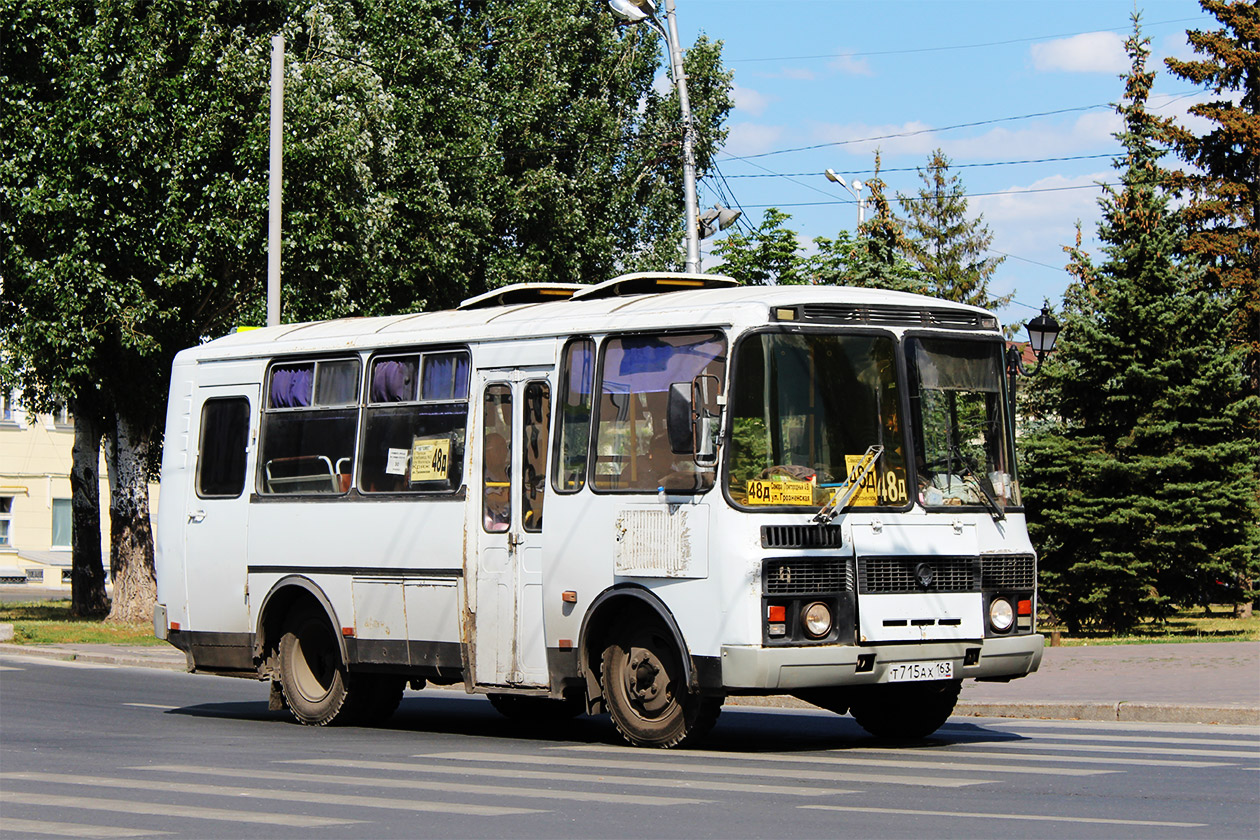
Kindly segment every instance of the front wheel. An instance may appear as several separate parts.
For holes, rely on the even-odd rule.
[[[602,688],[610,714],[618,730],[627,741],[636,746],[667,748],[677,745],[695,730],[703,706],[702,699],[689,693],[684,674],[683,661],[671,635],[657,624],[638,630],[607,647],[602,656]],[[710,716],[716,720],[715,710]]]
[[[961,680],[944,680],[940,681],[884,684],[853,687],[849,696],[850,712],[860,726],[873,736],[893,740],[912,740],[926,737],[941,727],[952,713],[960,692]]]

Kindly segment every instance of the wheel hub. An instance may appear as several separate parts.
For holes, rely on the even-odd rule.
[[[633,703],[647,713],[658,713],[669,705],[671,697],[669,690],[669,676],[659,660],[648,649],[636,647],[631,649],[627,672],[627,686],[629,697]]]

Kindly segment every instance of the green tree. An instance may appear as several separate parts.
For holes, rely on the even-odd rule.
[[[797,285],[809,283],[808,263],[802,254],[797,233],[785,226],[792,217],[776,208],[768,208],[763,215],[762,222],[750,231],[734,230],[717,243],[713,250],[723,262],[716,270],[748,285]]]
[[[1171,136],[1178,155],[1197,169],[1189,174],[1178,173],[1178,185],[1190,187],[1192,198],[1184,213],[1190,230],[1184,247],[1203,261],[1208,282],[1231,295],[1230,337],[1247,347],[1249,378],[1253,392],[1260,392],[1260,142],[1255,138],[1260,137],[1260,7],[1246,0],[1201,0],[1200,5],[1223,25],[1215,31],[1187,31],[1187,38],[1201,60],[1164,59],[1171,74],[1209,89],[1216,99],[1191,106],[1188,112],[1209,121],[1213,126],[1202,136],[1174,123]],[[1253,417],[1248,430],[1255,435],[1258,418]]]
[[[602,280],[620,265],[638,265],[677,249],[655,241],[662,230],[681,231],[681,164],[669,123],[672,98],[651,91],[661,52],[651,32],[615,29],[611,16],[577,0],[465,3],[417,0],[389,4],[224,2],[205,8],[176,0],[105,0],[96,4],[0,0],[0,340],[28,394],[67,396],[77,414],[100,419],[111,482],[111,560],[115,619],[147,619],[154,590],[147,489],[159,456],[169,370],[174,352],[261,317],[265,254],[269,37],[282,30],[290,47],[286,71],[285,320],[443,307],[491,286],[531,279]],[[723,137],[721,124],[730,106],[730,76],[720,69],[720,45],[701,39],[688,54],[703,169]]]
[[[872,213],[871,218],[860,224],[855,237],[844,230],[834,239],[819,237],[814,240],[818,250],[812,259],[810,271],[816,282],[825,284],[885,289],[923,294],[930,293],[930,287],[920,272],[904,255],[906,248],[905,233],[900,221],[892,210],[884,192],[885,184],[879,176],[881,158],[878,150],[875,155],[875,173],[863,183],[870,193],[867,201]]]
[[[918,170],[922,184],[916,197],[898,194],[897,199],[907,216],[905,224],[906,235],[902,247],[907,258],[931,281],[934,294],[946,299],[991,309],[1004,307],[1012,298],[1014,293],[997,297],[990,296],[989,283],[995,271],[1006,258],[988,256],[992,235],[982,217],[968,218],[966,192],[959,175],[949,173],[950,159],[938,148],[931,154],[926,168]]]
[[[1172,202],[1160,161],[1168,150],[1168,123],[1146,109],[1154,73],[1145,70],[1149,50],[1135,15],[1133,36],[1125,43],[1132,62],[1121,104],[1123,156],[1116,160],[1120,185],[1105,190],[1098,233],[1106,257],[1097,265],[1078,246],[1069,249],[1074,280],[1067,297],[1059,350],[1032,387],[1041,416],[1056,418],[1025,438],[1027,502],[1031,533],[1040,546],[1043,600],[1075,631],[1087,625],[1127,631],[1143,618],[1164,618],[1176,604],[1200,603],[1218,580],[1234,580],[1242,570],[1255,567],[1257,546],[1256,451],[1234,432],[1255,401],[1243,391],[1241,355],[1219,341],[1227,309],[1225,298],[1206,281],[1197,260],[1183,255],[1187,227]]]

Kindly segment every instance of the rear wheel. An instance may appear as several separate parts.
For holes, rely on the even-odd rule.
[[[701,710],[706,705],[701,698],[688,693],[681,655],[670,634],[660,624],[652,624],[634,631],[605,649],[602,659],[602,688],[611,717],[624,738],[633,745],[666,748],[679,744],[696,729]],[[716,704],[707,703],[705,724],[712,726],[721,703],[719,699]]]
[[[341,659],[338,641],[326,617],[320,611],[302,610],[288,617],[279,646],[279,660],[280,680],[286,705],[299,722],[310,725],[325,725],[348,717],[348,676]]]
[[[935,732],[948,718],[956,705],[961,685],[960,679],[939,681],[884,684],[853,687],[849,697],[851,713],[860,726],[874,736],[894,740],[910,740],[923,738]]]

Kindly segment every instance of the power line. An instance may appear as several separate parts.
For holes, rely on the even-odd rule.
[[[949,168],[954,169],[1003,166],[1113,158],[1117,155],[1115,153],[1084,155],[1032,159],[969,163],[961,164],[951,163]],[[819,176],[818,172],[788,173],[778,173],[768,172],[723,176],[729,179],[745,178],[798,177]],[[917,171],[924,167],[899,167],[895,168],[881,168],[878,172],[874,169],[852,170],[853,175],[879,174],[897,172]],[[851,171],[846,170],[846,175]]]

